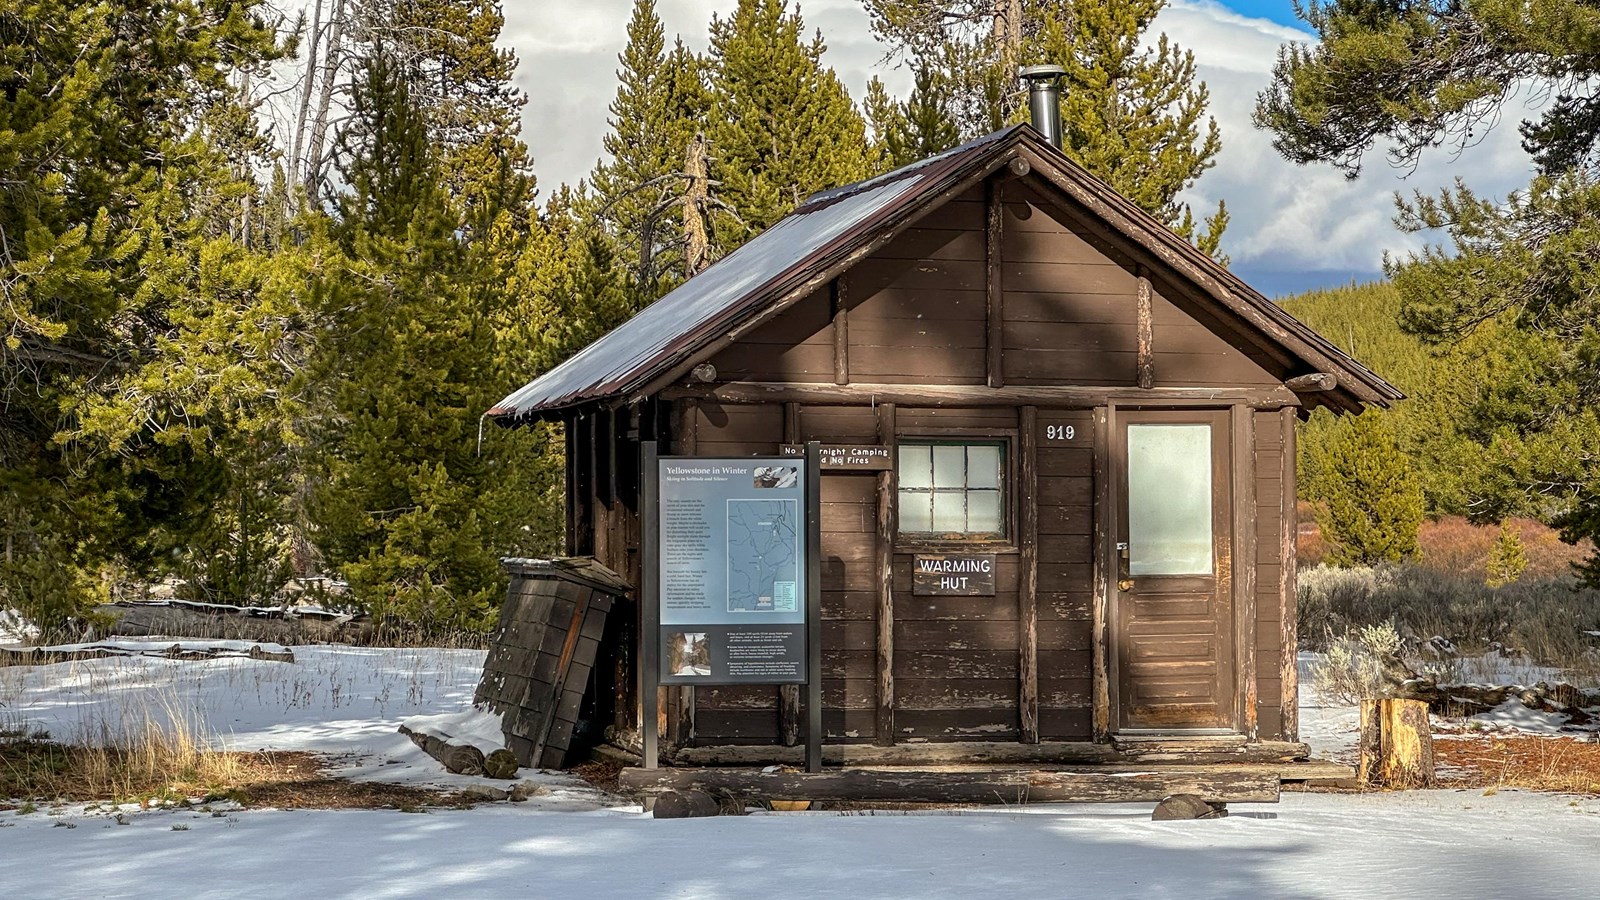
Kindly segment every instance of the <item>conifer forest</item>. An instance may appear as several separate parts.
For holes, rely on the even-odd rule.
[[[174,578],[186,599],[250,605],[274,602],[291,580],[323,576],[349,587],[340,602],[439,629],[486,629],[505,590],[500,558],[561,553],[563,441],[556,425],[503,429],[482,418],[490,406],[773,224],[813,192],[874,176],[1027,118],[1017,65],[1063,65],[1064,152],[1210,255],[1226,261],[1228,207],[1191,208],[1185,194],[1212,165],[1223,143],[1191,54],[1149,28],[1166,0],[863,0],[886,61],[913,73],[904,97],[875,80],[855,98],[830,66],[826,43],[792,0],[736,0],[709,22],[709,47],[695,51],[665,28],[653,0],[636,0],[620,46],[602,157],[578,184],[549,184],[521,139],[524,101],[495,0],[97,0],[0,0],[0,601],[49,633],[131,586]],[[1422,521],[1454,514],[1496,526],[1518,516],[1549,524],[1573,542],[1600,535],[1600,190],[1593,173],[1600,118],[1592,95],[1594,10],[1581,0],[1515,5],[1335,1],[1310,10],[1321,44],[1286,49],[1255,116],[1287,158],[1357,171],[1377,145],[1404,160],[1463,139],[1499,114],[1512,84],[1542,78],[1568,91],[1521,129],[1538,177],[1511,198],[1480,197],[1467,186],[1401,199],[1399,223],[1444,241],[1437,249],[1389,259],[1388,281],[1292,299],[1286,307],[1409,393],[1399,409],[1336,420],[1321,413],[1302,425],[1301,486],[1341,563],[1413,558]],[[1578,574],[1600,581],[1592,559]]]

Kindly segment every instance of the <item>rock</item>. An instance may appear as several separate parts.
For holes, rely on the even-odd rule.
[[[513,802],[524,802],[535,796],[542,796],[550,793],[549,787],[529,780],[522,780],[512,785],[509,791],[509,799]]]
[[[709,794],[702,790],[679,791],[665,791],[656,796],[653,811],[653,817],[658,819],[708,817],[717,815],[720,810],[718,802]]]
[[[504,789],[488,785],[473,784],[466,787],[462,790],[463,794],[475,801],[493,802],[507,800],[511,792]]]
[[[1153,821],[1191,820],[1220,818],[1228,815],[1225,804],[1208,802],[1197,795],[1189,794],[1176,794],[1163,799],[1155,808],[1151,817]]]
[[[483,765],[483,773],[489,777],[499,779],[510,779],[515,777],[518,769],[518,762],[515,755],[509,749],[502,748],[491,751],[485,758]]]

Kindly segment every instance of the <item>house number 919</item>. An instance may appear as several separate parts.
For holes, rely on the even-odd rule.
[[[1072,440],[1075,436],[1075,427],[1071,425],[1048,425],[1046,429],[1047,440]]]

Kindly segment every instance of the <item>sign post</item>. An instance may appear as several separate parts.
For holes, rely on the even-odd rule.
[[[644,621],[640,661],[644,763],[648,769],[657,765],[660,685],[803,684],[808,686],[807,768],[817,772],[821,766],[820,563],[820,446],[812,442],[802,457],[660,457],[651,444],[644,447],[643,511]]]

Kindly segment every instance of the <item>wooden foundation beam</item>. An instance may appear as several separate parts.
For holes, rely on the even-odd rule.
[[[864,743],[824,745],[824,763],[835,766],[952,765],[1127,765],[1144,768],[1154,765],[1271,764],[1287,771],[1309,757],[1309,747],[1301,743],[1267,741],[1232,747],[1177,747],[1158,744],[1120,749],[1108,743],[1045,741],[1034,745],[1011,742],[955,741],[950,742],[900,743],[887,748]],[[798,765],[803,763],[803,748],[769,745],[722,745],[681,748],[670,757],[672,766],[741,766]],[[1350,768],[1339,778],[1354,775]]]
[[[1033,802],[1157,802],[1176,793],[1194,794],[1213,802],[1278,802],[1281,781],[1275,772],[1177,771],[1149,771],[1120,773],[1037,771],[1022,769],[935,771],[909,769],[852,769],[819,773],[766,772],[756,769],[698,768],[622,769],[618,781],[622,790],[650,794],[666,791],[698,790],[750,800],[777,798],[808,800],[997,804],[1019,804]]]

